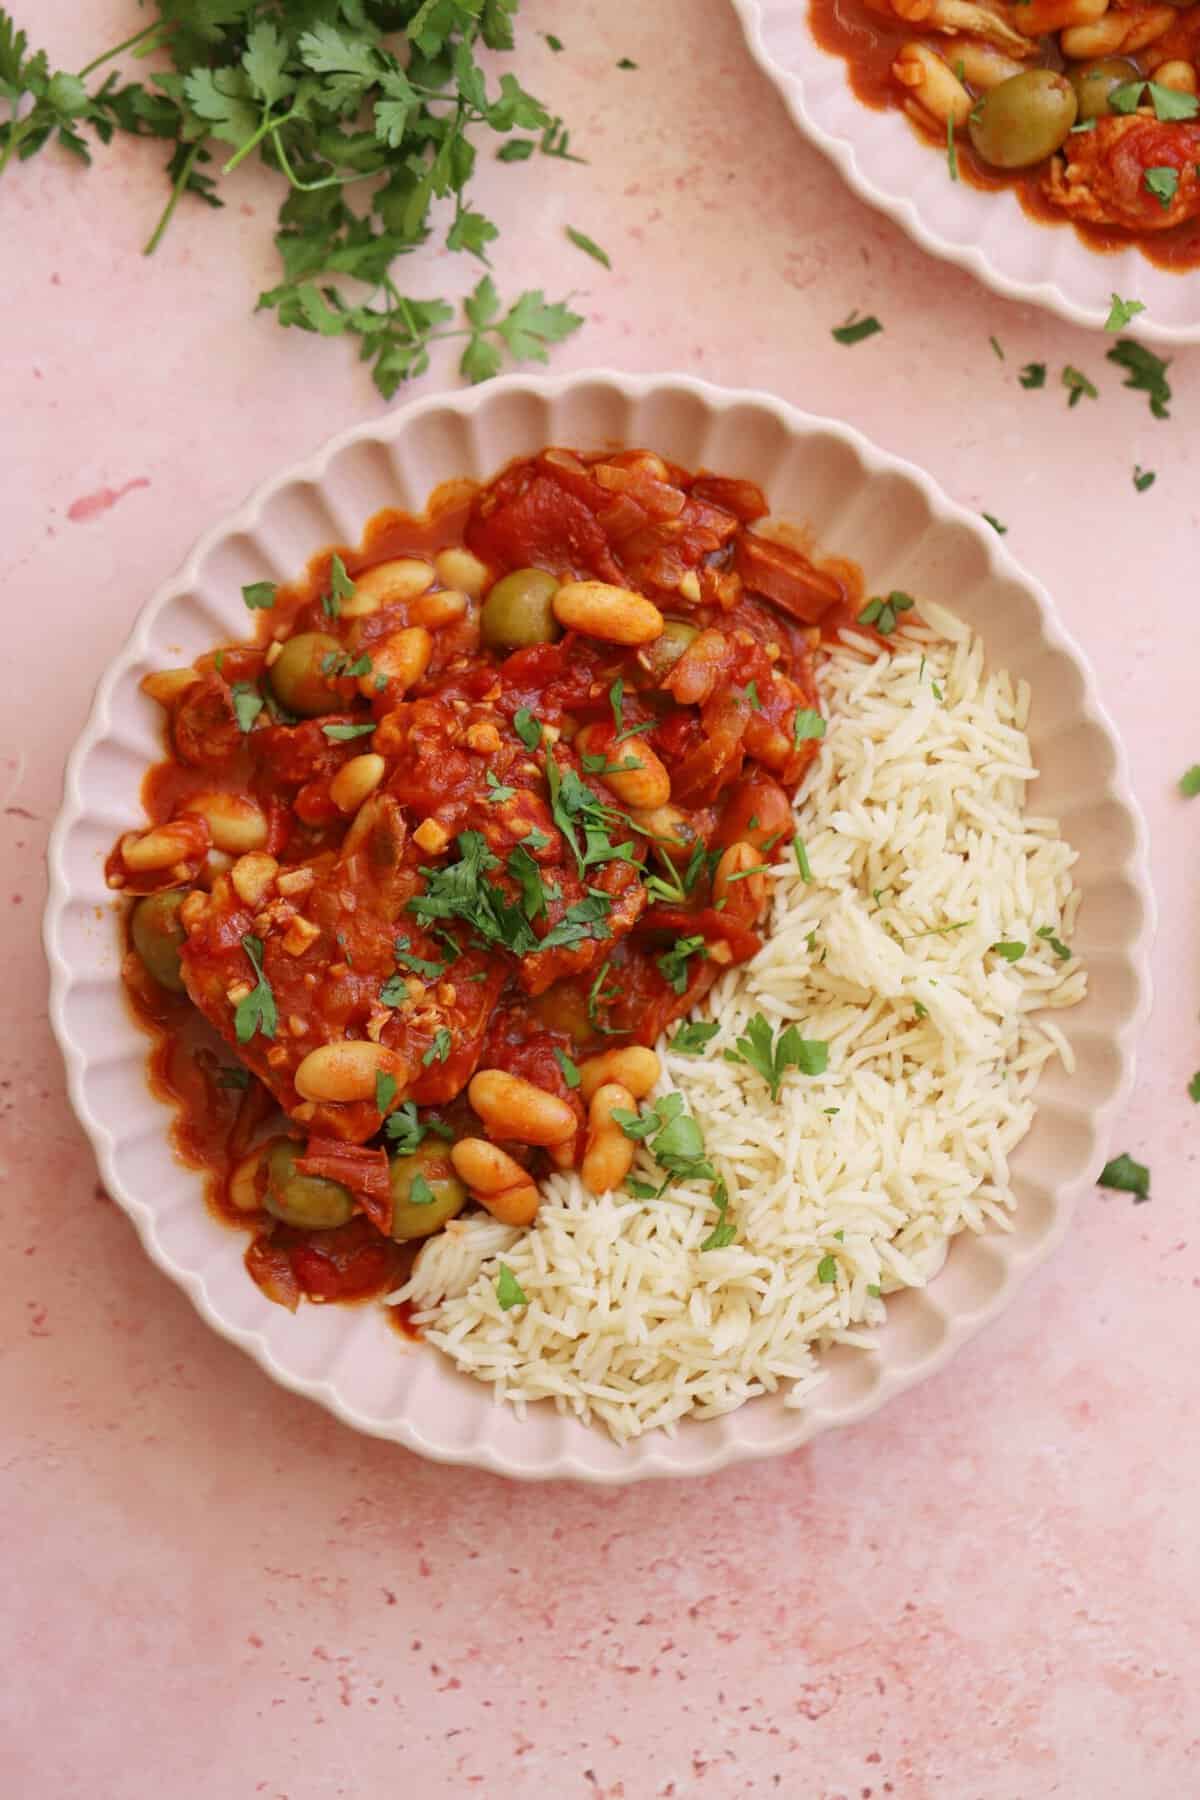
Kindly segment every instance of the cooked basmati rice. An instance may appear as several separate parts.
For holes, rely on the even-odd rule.
[[[1007,1159],[1032,1124],[1036,1078],[1049,1057],[1073,1063],[1067,1038],[1037,1011],[1076,1004],[1086,991],[1084,968],[1059,958],[1039,928],[1069,940],[1079,899],[1069,876],[1075,857],[1053,821],[1024,814],[1026,784],[1035,776],[1027,740],[1028,686],[985,668],[981,643],[954,616],[927,604],[922,623],[897,633],[890,655],[851,633],[821,671],[830,727],[796,814],[813,880],[803,880],[794,857],[777,865],[767,943],[751,964],[726,973],[699,1010],[720,1029],[699,1058],[664,1049],[661,1094],[677,1089],[703,1131],[709,1157],[727,1184],[735,1243],[702,1251],[717,1219],[709,1181],[677,1182],[655,1201],[588,1194],[574,1173],[551,1176],[534,1226],[519,1232],[483,1216],[457,1220],[425,1246],[403,1290],[428,1341],[517,1407],[547,1396],[563,1411],[603,1424],[619,1442],[687,1416],[709,1418],[783,1385],[788,1405],[802,1405],[821,1376],[819,1350],[833,1341],[868,1347],[885,1314],[883,1295],[934,1277],[955,1232],[1005,1226],[1014,1203]],[[786,1072],[778,1104],[757,1072],[725,1057],[755,1012],[829,1045],[826,1073]],[[513,1271],[529,1303],[502,1311],[495,1287],[501,1260]],[[654,1183],[662,1175],[643,1146],[633,1174]],[[998,941],[1028,945],[1012,963],[990,949]]]

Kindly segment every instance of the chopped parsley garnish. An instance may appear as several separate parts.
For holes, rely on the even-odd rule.
[[[941,685],[935,681],[931,681],[931,690],[935,698],[940,702],[944,702],[944,694]]]
[[[719,1024],[701,1021],[692,1021],[682,1024],[668,1045],[668,1049],[677,1053],[690,1056],[699,1056],[708,1044],[719,1032]]]
[[[1200,1072],[1196,1072],[1191,1079],[1188,1085],[1188,1093],[1193,1102],[1200,1103]]]
[[[542,725],[527,708],[520,708],[513,715],[513,727],[517,735],[529,750],[536,750],[542,742]]]
[[[1181,792],[1185,797],[1192,798],[1200,794],[1200,763],[1191,766],[1179,779],[1179,787]]]
[[[502,785],[492,771],[488,770],[485,775],[485,779],[488,791],[487,799],[490,804],[502,804],[513,798],[517,790],[510,786]]]
[[[1070,365],[1065,365],[1062,372],[1062,382],[1069,392],[1070,397],[1068,403],[1069,408],[1073,408],[1082,397],[1098,398],[1098,391],[1094,385],[1081,371]]]
[[[245,605],[251,610],[263,610],[272,608],[275,603],[277,592],[276,584],[268,581],[261,581],[243,586],[241,591]]]
[[[838,1266],[836,1258],[833,1254],[826,1254],[818,1264],[817,1273],[817,1280],[823,1284],[836,1284],[838,1273]]]
[[[1055,936],[1052,927],[1047,926],[1039,928],[1036,933],[1037,937],[1047,942],[1057,958],[1063,961],[1070,960],[1072,955],[1068,947]]]
[[[420,1171],[415,1171],[411,1177],[407,1198],[409,1205],[424,1206],[433,1204],[436,1197],[426,1178]]]
[[[552,816],[572,851],[581,874],[590,866],[617,860],[640,866],[633,850],[632,839],[619,845],[612,844],[607,828],[611,824],[636,830],[627,815],[607,804],[585,784],[572,767],[560,765],[552,750],[547,753],[545,767]],[[578,828],[582,829],[585,844],[581,850],[576,833]]]
[[[948,169],[951,180],[957,182],[959,178],[958,162],[955,138],[953,113],[947,116],[946,127],[946,150]]]
[[[991,945],[991,951],[1011,963],[1019,961],[1027,952],[1027,943],[1013,940],[996,942]]]
[[[718,1180],[714,1187],[713,1196],[718,1215],[717,1221],[712,1230],[699,1246],[702,1252],[721,1249],[726,1247],[736,1240],[736,1226],[728,1218],[728,1192],[724,1180]]]
[[[1158,357],[1132,339],[1121,339],[1107,354],[1107,359],[1126,371],[1127,378],[1123,386],[1147,393],[1151,413],[1155,418],[1165,420],[1170,416],[1168,409],[1171,398],[1171,389],[1165,375],[1170,361]]]
[[[683,1180],[701,1179],[716,1180],[715,1171],[706,1156],[702,1133],[695,1119],[685,1112],[683,1097],[677,1093],[669,1093],[640,1113],[614,1108],[612,1119],[628,1137],[636,1141],[647,1141],[651,1153],[667,1173]]]
[[[1145,311],[1145,304],[1137,300],[1124,300],[1113,291],[1111,298],[1111,308],[1104,327],[1106,331],[1114,334],[1124,329],[1136,315]]]
[[[872,315],[860,318],[856,312],[852,312],[846,321],[839,327],[833,329],[831,335],[839,344],[854,345],[883,330],[881,323]]]
[[[464,830],[456,840],[460,860],[451,864],[421,870],[427,886],[408,902],[408,910],[427,928],[431,921],[461,919],[471,926],[477,938],[490,945],[501,945],[519,956],[538,949],[538,940],[520,905],[510,900],[503,890],[486,879],[487,872],[500,866],[497,858],[491,853],[481,833]]]
[[[1000,360],[1005,360],[1005,354],[995,335],[989,336],[989,342],[996,356]]]
[[[981,516],[993,529],[999,535],[1006,535],[1008,528],[991,513],[984,511]]]
[[[216,1076],[215,1081],[216,1085],[221,1088],[245,1091],[249,1086],[250,1080],[249,1071],[240,1067],[228,1066],[221,1069]]]
[[[656,958],[658,969],[677,995],[682,995],[687,988],[689,977],[688,963],[697,953],[706,958],[707,952],[703,935],[678,937],[671,948]]]
[[[272,989],[263,972],[263,941],[255,935],[242,936],[241,945],[251,964],[256,977],[255,987],[237,1003],[234,1017],[235,1035],[239,1044],[247,1044],[258,1033],[268,1039],[275,1039],[279,1018]]]
[[[1200,103],[1194,95],[1164,86],[1148,79],[1138,79],[1111,89],[1108,95],[1109,110],[1118,114],[1131,114],[1148,98],[1159,121],[1176,121],[1194,118],[1200,110]]]
[[[395,939],[394,956],[398,965],[427,980],[438,980],[443,974],[447,966],[447,962],[425,959],[413,953],[411,949],[411,940],[407,935]]]
[[[422,1057],[422,1066],[429,1067],[435,1062],[446,1062],[449,1058],[452,1048],[452,1035],[448,1028],[440,1026],[435,1033],[432,1042]]]
[[[322,597],[321,605],[323,610],[330,619],[340,618],[342,601],[351,598],[355,591],[355,585],[347,573],[344,562],[339,554],[335,553],[331,558],[330,571],[330,584],[328,592]]]
[[[879,1285],[873,1284],[868,1284],[866,1289],[867,1293],[870,1297],[878,1299],[882,1297],[882,1291]]]
[[[243,733],[249,733],[264,707],[265,702],[262,695],[256,687],[246,682],[236,682],[231,689],[231,699],[237,724]]]
[[[322,726],[323,734],[332,741],[349,741],[369,734],[375,730],[375,721],[357,724],[341,723],[326,724]]]
[[[927,1018],[929,1014],[928,1008],[920,1001],[918,1000],[914,1002],[914,1016],[917,1021],[921,1021]]]
[[[618,60],[616,66],[618,69],[627,71],[632,70],[636,70],[640,67],[636,62],[626,56]]]
[[[517,1305],[528,1305],[528,1299],[514,1273],[506,1263],[500,1263],[496,1286],[496,1296],[501,1309],[507,1312]]]
[[[874,627],[880,635],[889,636],[895,629],[898,615],[913,609],[915,602],[911,596],[901,591],[892,591],[885,597],[872,597],[858,616],[858,623]],[[807,735],[822,735],[819,733],[811,733]]]
[[[1031,362],[1023,366],[1018,377],[1021,387],[1032,390],[1044,388],[1046,381],[1047,367],[1045,363]]]
[[[643,768],[644,764],[632,757],[627,757],[619,762],[610,762],[604,753],[585,753],[581,757],[581,764],[585,772],[603,777],[615,773],[635,772]]]
[[[644,1200],[655,1199],[659,1196],[660,1189],[655,1185],[630,1176],[626,1178],[625,1186],[627,1191],[635,1198]]]
[[[1156,481],[1156,473],[1152,471],[1143,471],[1140,465],[1135,464],[1132,479],[1136,492],[1144,492]]]
[[[565,226],[565,235],[574,245],[607,269],[611,270],[611,260],[606,252],[592,239],[582,232],[570,226]]]
[[[1098,1185],[1113,1190],[1132,1193],[1135,1197],[1135,1204],[1150,1199],[1150,1173],[1148,1167],[1137,1162],[1125,1152],[1106,1163],[1098,1178]]]
[[[623,722],[624,683],[622,678],[618,677],[609,688],[609,702],[613,717],[615,730],[614,746],[633,736],[652,730],[659,723],[656,718],[628,727]]]
[[[826,722],[820,713],[812,709],[798,709],[795,714],[793,724],[793,739],[796,747],[806,740],[823,739],[826,733]]]
[[[546,912],[547,902],[539,866],[524,845],[519,845],[510,853],[505,867],[520,889],[522,908],[527,919],[533,920]]]
[[[1169,210],[1178,188],[1180,176],[1177,169],[1167,164],[1147,169],[1144,173],[1144,183],[1146,190],[1156,198],[1164,210]]]
[[[802,879],[807,883],[812,882],[813,877],[806,846],[797,833],[793,840],[793,851],[798,871]]]
[[[545,42],[550,50],[556,53],[562,52],[564,48],[563,42],[555,35],[548,32],[542,34]]]
[[[824,1041],[804,1039],[795,1023],[781,1029],[776,1039],[767,1019],[760,1012],[748,1021],[745,1033],[736,1040],[736,1049],[724,1051],[726,1061],[749,1065],[767,1081],[772,1101],[779,1100],[784,1073],[790,1068],[795,1068],[805,1075],[814,1076],[824,1073],[828,1066],[828,1045]]]
[[[762,703],[759,695],[756,680],[748,683],[744,692],[744,696],[753,711],[762,711]]]
[[[376,1109],[382,1114],[386,1114],[397,1093],[397,1082],[391,1074],[380,1071],[376,1073],[375,1088],[375,1099]]]
[[[556,1046],[553,1053],[569,1089],[576,1089],[580,1086],[581,1076],[579,1068],[567,1054]]]
[[[618,987],[604,985],[611,968],[608,959],[601,966],[587,996],[586,1009],[589,1022],[596,1031],[602,1035],[615,1035],[614,1029],[603,1022],[600,1016],[601,1008],[606,1008],[621,994]]]
[[[427,1136],[432,1134],[448,1141],[453,1141],[454,1135],[453,1130],[441,1121],[432,1118],[421,1121],[414,1101],[408,1099],[391,1113],[385,1123],[385,1133],[399,1155],[408,1155],[416,1151]]]
[[[611,937],[611,930],[606,921],[612,905],[611,898],[599,890],[589,890],[588,896],[568,907],[562,920],[553,925],[536,946],[540,949],[572,947],[588,940],[603,940]]]

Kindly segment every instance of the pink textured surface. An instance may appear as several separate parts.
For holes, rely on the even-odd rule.
[[[924,465],[955,495],[1006,520],[1015,552],[1048,586],[1094,658],[1151,824],[1161,916],[1157,1003],[1134,1100],[1116,1142],[1153,1165],[1153,1203],[1097,1193],[1061,1254],[945,1376],[797,1457],[698,1484],[609,1493],[515,1488],[359,1440],[218,1342],[140,1252],[129,1224],[104,1198],[65,1101],[37,940],[44,839],[92,686],[148,590],[260,476],[382,404],[349,358],[249,314],[271,271],[269,189],[248,171],[223,216],[186,208],[154,263],[136,255],[162,191],[155,147],[119,145],[88,176],[46,155],[0,185],[0,231],[10,249],[0,385],[6,455],[0,507],[8,672],[0,742],[3,907],[0,1114],[5,1446],[0,1484],[9,1651],[0,1703],[0,1792],[32,1798],[370,1795],[737,1796],[925,1800],[1173,1800],[1196,1789],[1196,1363],[1200,1270],[1193,1214],[1199,1117],[1185,1091],[1200,1054],[1194,897],[1200,812],[1176,797],[1174,778],[1200,755],[1195,703],[1198,627],[1184,572],[1196,546],[1196,353],[1175,360],[1173,420],[1160,424],[1103,360],[1105,345],[924,260],[796,138],[719,0],[578,0],[570,7],[529,0],[524,73],[570,121],[588,162],[485,170],[482,199],[507,224],[496,261],[500,286],[578,287],[589,326],[556,357],[558,366],[674,367],[768,389],[848,420]],[[74,65],[140,22],[133,0],[43,0],[41,37]],[[885,335],[844,351],[828,335],[854,306],[880,315]],[[1058,372],[1070,362],[1095,378],[1102,397],[1068,412]],[[569,221],[613,254],[610,276],[563,242]],[[1046,392],[1022,392],[1015,371],[1030,359],[1050,365]],[[414,269],[434,289],[468,274],[446,258]],[[1152,491],[1134,494],[1133,462],[1159,471]],[[567,47],[554,57],[529,32],[554,28]]]

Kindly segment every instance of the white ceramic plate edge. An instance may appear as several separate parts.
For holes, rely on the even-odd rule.
[[[807,415],[766,394],[721,389],[687,377],[636,377],[599,369],[544,380],[513,375],[469,391],[433,396],[342,433],[310,458],[263,483],[237,513],[205,534],[178,574],[162,586],[142,611],[122,652],[99,683],[89,720],[66,765],[63,807],[51,833],[44,938],[51,975],[50,1017],[64,1056],[71,1102],[92,1143],[106,1187],[133,1220],[149,1256],[187,1292],[206,1322],[250,1354],[279,1383],[318,1401],[354,1428],[396,1441],[434,1460],[480,1466],[508,1476],[529,1479],[569,1478],[614,1483],[650,1477],[710,1473],[732,1462],[793,1450],[830,1425],[854,1422],[949,1361],[955,1350],[1001,1311],[1027,1273],[1048,1256],[1065,1234],[1075,1202],[1090,1187],[1104,1161],[1107,1127],[1131,1089],[1136,1039],[1151,1002],[1148,956],[1154,925],[1154,904],[1147,877],[1145,824],[1130,791],[1124,750],[1098,698],[1088,661],[1059,627],[1049,597],[975,516],[950,501],[914,465],[876,450],[853,428]],[[443,414],[463,422],[502,408],[515,395],[551,407],[579,388],[614,391],[628,406],[660,396],[719,420],[743,410],[769,415],[788,434],[826,434],[841,442],[872,476],[889,475],[918,489],[935,526],[956,525],[982,548],[989,574],[1019,585],[1033,600],[1043,643],[1072,661],[1083,685],[1076,717],[1102,732],[1112,751],[1111,773],[1103,797],[1117,804],[1132,835],[1120,870],[1139,907],[1140,926],[1120,961],[1132,986],[1115,1035],[1118,1066],[1103,1103],[1087,1115],[1094,1146],[1085,1171],[1053,1195],[1053,1221],[1027,1255],[1007,1258],[1004,1278],[988,1303],[964,1316],[950,1316],[937,1346],[902,1368],[888,1368],[863,1398],[825,1408],[820,1401],[791,1413],[780,1437],[758,1446],[715,1432],[710,1451],[681,1460],[672,1449],[705,1425],[685,1424],[677,1438],[650,1433],[614,1460],[607,1452],[595,1462],[585,1451],[593,1433],[539,1455],[530,1432],[527,1454],[515,1455],[480,1436],[463,1445],[439,1441],[404,1417],[378,1418],[347,1402],[332,1380],[284,1367],[261,1331],[242,1328],[215,1304],[202,1273],[180,1265],[161,1242],[155,1209],[127,1186],[116,1167],[114,1131],[89,1103],[84,1088],[90,1053],[71,1031],[66,1013],[73,985],[82,978],[62,949],[66,910],[77,894],[69,857],[70,839],[86,815],[82,778],[90,757],[112,736],[112,699],[119,679],[147,649],[152,623],[170,599],[198,586],[205,559],[227,538],[253,531],[273,497],[297,483],[319,484],[340,454],[353,444],[399,441],[421,421]],[[490,1389],[470,1384],[490,1409]],[[153,1101],[164,1138],[167,1114]]]

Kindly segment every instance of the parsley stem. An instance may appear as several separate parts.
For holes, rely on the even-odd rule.
[[[275,117],[268,111],[257,131],[242,145],[237,149],[231,158],[224,166],[222,172],[227,175],[237,168],[242,161],[262,140],[267,134],[288,123],[295,115],[295,108],[286,113]]]
[[[365,171],[348,177],[334,176],[306,182],[297,176],[291,166],[281,140],[273,125],[271,135],[280,167],[292,187],[302,192],[313,192],[335,186],[345,186],[378,174],[377,170]],[[273,122],[278,125],[282,120]]]
[[[192,147],[181,168],[166,206],[151,237],[143,248],[143,255],[150,256],[156,251],[168,227],[189,179],[202,146],[202,140],[198,140]]]
[[[159,19],[135,33],[120,43],[95,58],[77,71],[77,76],[81,79],[103,64],[125,51],[131,49],[168,28],[166,22]],[[146,48],[151,49],[156,46],[147,44]]]

